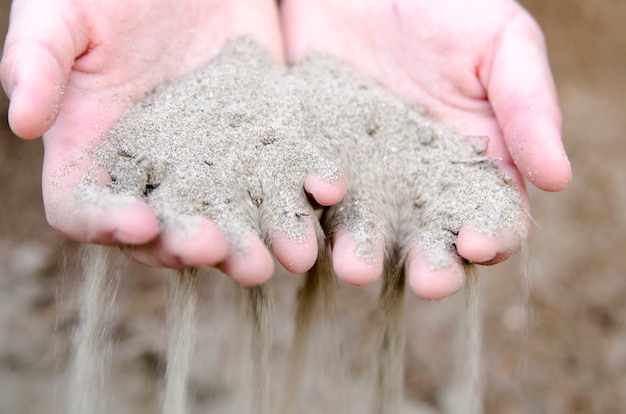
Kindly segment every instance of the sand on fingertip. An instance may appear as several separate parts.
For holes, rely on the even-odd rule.
[[[357,242],[357,255],[368,260],[374,241],[406,248],[419,244],[424,250],[454,252],[455,238],[464,222],[491,235],[504,226],[523,239],[525,232],[521,197],[493,160],[484,156],[487,140],[468,141],[448,127],[427,118],[419,107],[406,103],[334,59],[315,55],[288,67],[275,62],[253,42],[242,37],[228,43],[220,55],[206,67],[178,81],[164,85],[135,105],[109,133],[93,153],[94,164],[104,167],[113,179],[107,187],[88,179],[81,186],[79,198],[87,201],[108,194],[130,195],[146,200],[163,222],[180,215],[202,215],[214,221],[235,248],[246,250],[246,233],[256,233],[269,244],[272,231],[279,230],[293,240],[302,240],[311,210],[302,185],[309,174],[316,174],[330,182],[345,176],[349,187],[344,200],[326,211],[323,225],[330,238],[339,227],[348,230]],[[434,266],[446,266],[447,254],[433,258]]]
[[[209,66],[176,82],[162,86],[131,109],[109,133],[93,154],[94,162],[109,171],[112,180],[106,190],[92,181],[83,187],[81,199],[92,199],[99,193],[125,194],[145,199],[164,222],[172,222],[179,215],[202,215],[214,221],[238,250],[247,249],[247,233],[256,233],[268,242],[272,230],[277,229],[293,240],[303,240],[310,211],[302,183],[310,173],[332,182],[341,177],[337,166],[323,157],[307,138],[307,131],[303,129],[301,101],[294,86],[283,82],[287,68],[274,63],[270,57],[249,41],[231,43]]]
[[[315,131],[319,147],[326,156],[338,164],[346,175],[349,189],[343,202],[329,209],[327,233],[333,233],[337,227],[345,227],[359,242],[358,255],[367,259],[371,254],[371,247],[375,238],[384,238],[388,250],[397,247],[405,250],[417,245],[431,253],[433,267],[449,266],[449,252],[455,253],[456,236],[465,223],[480,231],[494,235],[502,228],[510,229],[522,241],[525,237],[523,203],[520,195],[506,175],[498,170],[496,161],[485,156],[489,137],[474,137],[470,140],[455,132],[452,128],[428,118],[420,107],[405,102],[343,65],[328,57],[318,56],[304,60],[291,69],[290,75],[307,79],[307,98],[309,130]]]

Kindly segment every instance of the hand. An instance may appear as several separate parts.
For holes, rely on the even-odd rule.
[[[534,20],[517,2],[502,0],[454,0],[442,2],[431,0],[392,1],[378,0],[357,1],[307,0],[284,0],[281,11],[287,59],[292,61],[315,51],[331,54],[372,78],[399,96],[423,106],[429,115],[452,125],[461,133],[468,136],[490,136],[487,156],[500,160],[498,164],[511,178],[525,197],[524,177],[541,189],[554,192],[565,188],[571,179],[570,165],[561,142],[561,116],[541,32]],[[504,229],[495,238],[464,227],[458,235],[457,250],[462,257],[474,263],[493,264],[503,261],[520,248],[521,242]],[[409,282],[415,292],[427,298],[445,297],[460,288],[459,275],[460,265],[434,274],[424,255],[414,248],[410,255]],[[355,254],[353,241],[350,234],[338,233],[334,242],[335,269],[340,277],[353,282],[357,279],[370,280],[378,276],[380,268],[364,265]]]
[[[181,76],[208,63],[220,50],[225,41],[234,36],[249,35],[270,52],[276,60],[282,61],[283,56],[275,3],[270,0],[203,1],[183,0],[113,0],[109,1],[63,0],[52,2],[41,0],[15,0],[12,5],[10,25],[0,69],[2,84],[10,99],[9,122],[14,133],[23,138],[43,137],[45,148],[43,171],[43,196],[48,220],[53,227],[64,235],[81,242],[143,246],[135,258],[146,263],[174,267],[218,264],[235,276],[245,275],[249,283],[261,282],[273,272],[272,258],[257,238],[247,258],[230,254],[225,238],[212,222],[199,218],[201,231],[190,237],[170,226],[162,229],[150,206],[137,199],[113,211],[76,201],[75,188],[92,164],[89,153],[132,103],[140,99],[158,84]],[[276,253],[280,260],[289,255],[288,246]],[[308,264],[307,260],[292,267],[301,272]],[[103,173],[103,182],[109,177]]]

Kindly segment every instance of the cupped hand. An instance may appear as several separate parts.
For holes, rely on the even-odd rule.
[[[287,60],[297,60],[312,52],[322,52],[339,58],[400,96],[424,107],[428,115],[448,123],[465,136],[489,136],[487,155],[497,160],[498,166],[508,174],[526,199],[523,177],[542,190],[559,191],[566,187],[571,179],[570,165],[561,142],[561,116],[541,30],[531,16],[516,1],[498,0],[454,0],[442,2],[435,0],[352,0],[344,1],[322,0],[284,0],[281,12]],[[456,246],[459,255],[470,262],[493,264],[503,261],[520,248],[521,240],[511,237],[505,228],[496,237],[475,231],[468,226],[459,233]],[[409,279],[414,291],[427,298],[445,297],[460,287],[458,266],[435,274],[426,257],[415,248],[409,255]],[[343,235],[334,252],[340,276],[348,269],[359,269],[358,260],[348,236]],[[355,276],[346,274],[348,280]]]
[[[59,232],[79,242],[144,246],[137,258],[145,262],[169,265],[213,265],[222,263],[224,268],[253,272],[247,275],[252,281],[266,279],[272,271],[271,258],[262,243],[256,241],[251,256],[259,260],[231,259],[225,239],[212,223],[200,218],[202,231],[190,238],[175,229],[163,229],[149,206],[138,199],[124,200],[113,210],[78,201],[75,195],[76,187],[92,164],[89,153],[132,103],[151,91],[157,84],[177,78],[206,64],[218,53],[225,42],[234,36],[249,35],[281,62],[283,57],[276,7],[272,1],[240,0],[232,1],[146,0],[63,0],[52,2],[41,0],[15,0],[12,5],[10,24],[0,68],[1,83],[10,99],[9,122],[14,133],[23,138],[33,138],[43,135],[45,150],[43,170],[43,196],[48,221]]]

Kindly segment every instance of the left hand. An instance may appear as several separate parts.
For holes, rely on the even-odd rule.
[[[338,58],[405,99],[422,105],[430,116],[450,124],[465,136],[490,136],[487,155],[500,160],[497,165],[509,175],[526,200],[525,178],[539,188],[548,191],[558,191],[566,188],[571,179],[570,165],[561,140],[561,116],[554,84],[549,66],[542,32],[533,18],[514,0],[453,0],[442,2],[434,0],[344,0],[284,0],[281,10],[287,59],[292,61],[303,57],[311,52],[322,52]],[[503,261],[520,248],[520,241],[512,239],[506,231],[494,237],[463,227],[457,241],[458,254],[469,261],[482,264],[493,264]],[[413,259],[409,271],[410,283],[416,293],[427,298],[445,297],[460,288],[458,274],[431,276],[428,264]],[[346,262],[359,260],[351,249],[339,251],[335,248],[334,257]],[[350,279],[353,275],[337,273],[341,278]],[[339,243],[347,247],[353,243]]]

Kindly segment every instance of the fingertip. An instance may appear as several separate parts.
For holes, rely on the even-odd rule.
[[[438,300],[443,299],[457,292],[463,286],[465,278],[465,273],[462,265],[456,260],[451,257],[449,252],[444,251],[438,252],[423,250],[419,247],[415,247],[409,255],[408,271],[409,285],[412,291],[418,296],[428,300]],[[434,255],[446,255],[446,266],[433,266]]]
[[[470,262],[486,265],[491,265],[499,263],[507,259],[521,248],[521,238],[508,228],[501,228],[496,234],[490,234],[476,229],[469,225],[464,225],[458,234],[456,246],[459,255]]]
[[[505,139],[515,163],[521,174],[534,185],[541,190],[554,192],[560,191],[566,188],[571,181],[572,176],[571,165],[562,142],[560,127],[547,119],[543,119],[541,115],[530,113],[519,113],[515,120],[516,126],[504,129]]]
[[[331,206],[343,200],[347,190],[347,180],[342,176],[335,180],[326,180],[315,174],[310,174],[305,179],[304,186],[305,191],[318,203],[323,206]]]
[[[164,248],[171,254],[179,257],[181,262],[190,267],[213,266],[225,260],[228,256],[228,242],[222,233],[213,222],[202,217],[194,216],[176,216],[178,217],[168,219],[163,231],[162,236]]]
[[[554,192],[562,191],[569,186],[572,178],[572,171],[570,162],[562,146],[553,151],[549,151],[541,162],[544,167],[539,173],[526,175],[526,178],[537,187],[545,191]]]
[[[242,254],[232,249],[229,252],[228,256],[224,262],[217,267],[230,276],[239,283],[244,286],[252,286],[264,283],[271,277],[274,271],[274,264],[273,259],[269,251],[263,243],[255,235],[248,235],[248,247],[246,253]]]
[[[106,210],[98,214],[110,216],[111,222],[111,226],[115,229],[112,233],[112,241],[116,244],[126,244],[137,245],[146,243],[155,238],[159,233],[159,220],[155,215],[151,207],[144,202],[138,199],[134,199],[126,206],[112,211]],[[92,218],[90,221],[95,224],[96,228],[100,225],[97,218]],[[103,217],[101,222],[107,222],[107,217]]]
[[[16,135],[25,138],[39,137],[53,125],[60,109],[64,91],[76,57],[84,52],[89,42],[89,32],[79,8],[73,7],[70,2],[55,3],[37,2],[36,6],[28,1],[12,3],[10,20],[0,64],[0,76],[4,90],[11,101],[9,113],[10,126]],[[38,10],[33,13],[33,6]]]
[[[333,256],[333,267],[337,277],[349,284],[359,286],[370,284],[377,280],[381,275],[383,271],[384,261],[384,244],[382,238],[375,238],[365,246],[359,245],[353,236],[348,232],[344,230],[340,230],[335,236],[333,243],[332,258]],[[359,251],[363,249],[367,251]]]
[[[149,242],[159,235],[159,222],[151,208],[142,201],[129,197],[129,199],[120,197],[117,201],[119,205],[113,208],[92,204],[79,206],[74,213],[62,220],[54,219],[49,221],[52,226],[70,238],[80,242],[99,244],[128,245],[141,245]]]
[[[302,273],[307,271],[315,264],[318,254],[318,248],[313,223],[310,218],[306,218],[306,228],[303,240],[294,240],[290,238],[282,232],[276,231],[270,236],[272,248],[277,259],[289,272],[296,273]]]
[[[20,52],[18,56],[8,57],[3,60],[3,84],[10,101],[8,115],[9,125],[12,131],[18,136],[25,139],[30,139],[39,137],[47,131],[54,123],[59,113],[64,93],[66,78],[69,72],[69,68],[63,68],[50,52],[36,47],[29,51]],[[21,56],[25,54],[29,56]]]
[[[8,120],[9,126],[13,133],[17,136],[24,139],[32,139],[41,137],[50,127],[54,122],[58,113],[59,104],[50,102],[47,96],[39,95],[34,95],[26,96],[26,94],[21,92],[20,87],[15,87],[10,94],[10,100],[8,114]],[[43,108],[51,108],[49,114],[44,112]]]
[[[571,182],[573,174],[570,161],[566,153],[564,151],[560,153],[560,166],[559,171],[555,172],[555,173],[550,182],[550,185],[546,184],[543,188],[544,190],[554,192],[561,191],[567,188]]]
[[[51,227],[66,237],[75,241],[83,243],[114,245],[135,245],[144,244],[154,239],[159,233],[159,222],[151,208],[144,202],[134,197],[108,194],[103,194],[96,203],[76,199],[72,191],[56,187],[52,190],[44,191],[44,199],[46,218]]]

